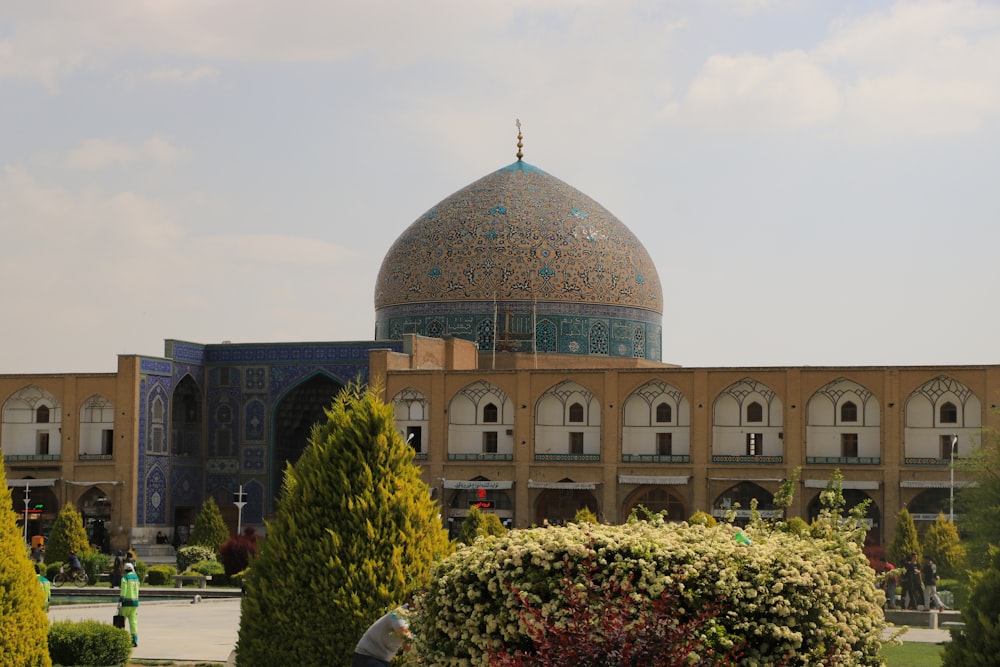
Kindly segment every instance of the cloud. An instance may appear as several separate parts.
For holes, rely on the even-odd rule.
[[[235,259],[257,262],[282,263],[304,265],[317,265],[328,266],[349,261],[358,261],[364,259],[363,254],[350,249],[317,239],[268,234],[249,235],[224,235],[203,237],[199,238],[199,244],[206,255],[216,255],[223,252]]]
[[[134,145],[119,141],[104,139],[89,139],[68,153],[63,160],[64,167],[76,170],[95,170],[114,165],[121,165],[144,161],[160,164],[169,164],[176,163],[187,157],[188,153],[186,149],[177,146],[164,137],[154,136],[144,142]]]
[[[750,54],[735,57],[717,55],[710,58],[688,90],[683,103],[667,106],[664,116],[671,117],[679,114],[698,119],[698,123],[736,128],[803,127],[829,123],[837,118],[844,101],[836,81],[812,58],[802,51],[790,51],[768,58]]]
[[[217,78],[219,75],[219,69],[209,66],[203,66],[189,69],[179,68],[166,68],[156,69],[148,73],[147,79],[153,81],[182,84],[189,84],[196,83]]]
[[[671,122],[716,128],[748,129],[795,128],[837,125],[849,131],[869,135],[949,135],[975,132],[1000,111],[1000,7],[964,0],[952,2],[929,0],[921,2],[898,2],[885,12],[875,12],[834,22],[827,37],[812,48],[772,53],[716,54],[708,57],[688,88],[664,106],[661,116]]]

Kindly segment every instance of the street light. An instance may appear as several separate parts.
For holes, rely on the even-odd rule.
[[[956,433],[951,436],[950,461],[950,485],[949,514],[949,521],[954,525],[954,462],[959,437]]]
[[[238,522],[237,535],[241,534],[242,530],[242,513],[243,507],[247,504],[246,500],[246,495],[243,490],[243,485],[241,484],[238,492],[234,494],[234,499],[233,503],[238,509]]]
[[[24,527],[24,539],[26,546],[28,543],[28,517],[30,498],[30,485],[26,481],[24,491],[24,507],[23,521]]]

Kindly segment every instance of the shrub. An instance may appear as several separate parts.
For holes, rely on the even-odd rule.
[[[579,567],[570,564],[567,555],[564,559],[564,570],[571,573],[561,581],[566,608],[560,611],[565,620],[544,615],[540,607],[531,603],[529,595],[515,589],[523,605],[519,617],[528,629],[531,645],[528,649],[488,649],[490,667],[560,667],[565,664],[580,667],[675,667],[696,664],[704,667],[734,665],[741,648],[732,643],[716,621],[717,607],[709,603],[687,621],[681,621],[675,611],[684,604],[679,583],[670,584],[655,598],[633,595],[632,575],[625,580],[612,576],[600,582],[594,580],[598,567],[589,559]]]
[[[192,565],[191,569],[194,573],[213,577],[208,585],[223,586],[227,585],[228,581],[225,574],[225,570],[223,565],[215,561],[201,561]]]
[[[979,571],[970,572],[970,588],[967,601],[962,607],[962,620],[966,623],[963,628],[953,631],[951,641],[945,644],[943,665],[947,667],[964,667],[968,665],[994,665],[1000,649],[1000,626],[996,623],[1000,615],[1000,548],[992,547],[993,559],[988,569]]]
[[[177,566],[179,571],[185,571],[191,568],[192,565],[198,562],[207,560],[212,561],[216,561],[216,552],[214,548],[198,545],[181,547],[177,552]]]
[[[220,560],[224,566],[226,575],[231,576],[247,568],[250,564],[251,559],[258,554],[258,546],[253,527],[248,527],[242,535],[233,536],[220,547]]]
[[[598,582],[631,580],[635,594],[653,600],[675,585],[680,590],[675,619],[682,624],[690,622],[710,603],[721,605],[717,621],[731,641],[745,646],[740,665],[823,664],[878,665],[884,621],[881,607],[884,597],[857,541],[841,531],[838,517],[817,537],[805,537],[755,524],[745,529],[753,545],[738,543],[734,526],[723,524],[716,527],[637,520],[621,526],[573,525],[513,531],[504,537],[486,537],[440,561],[412,619],[416,650],[425,663],[439,665],[487,665],[489,650],[526,648],[531,631],[521,614],[523,599],[539,610],[547,622],[557,625],[567,621],[566,586],[560,582],[588,559],[604,568],[593,577]]]
[[[59,571],[63,564],[59,562],[54,562],[44,565],[46,572],[46,578],[53,582],[55,576]]]
[[[80,560],[84,570],[87,574],[91,584],[97,584],[100,580],[100,574],[110,569],[112,560],[107,554],[96,552],[90,552],[88,553],[80,554]]]
[[[57,516],[51,530],[45,546],[45,563],[52,563],[65,562],[71,550],[76,551],[77,555],[82,556],[91,551],[89,541],[83,523],[82,517],[71,502],[67,502]]]
[[[45,646],[45,639],[48,628],[48,619],[44,610],[44,597],[21,533],[16,524],[16,515],[11,510],[12,502],[10,489],[7,485],[2,458],[0,456],[0,667],[47,667],[51,664]]]
[[[164,585],[173,583],[173,576],[177,574],[177,569],[171,565],[165,564],[159,564],[149,568],[146,577],[146,582],[150,585]]]
[[[204,503],[196,517],[193,529],[188,542],[189,546],[205,546],[210,548],[217,557],[221,545],[229,539],[230,535],[229,530],[224,521],[214,498],[209,497]]]
[[[713,527],[717,525],[717,521],[711,514],[698,510],[689,518],[688,523],[693,524],[702,525],[708,527]]]
[[[240,588],[241,590],[245,588],[245,580],[251,570],[246,569],[229,576],[229,582],[232,587]]]
[[[149,568],[149,565],[143,561],[137,560],[134,565],[136,574],[140,581],[145,583]]]
[[[498,516],[492,513],[482,513],[477,506],[471,506],[468,514],[462,522],[457,541],[463,544],[472,544],[478,537],[486,535],[502,535],[508,531],[503,525]]]
[[[131,656],[132,646],[131,636],[126,630],[93,620],[86,620],[78,622],[66,620],[54,622],[48,631],[48,647],[51,658],[54,663],[62,665],[116,666],[125,664]]]

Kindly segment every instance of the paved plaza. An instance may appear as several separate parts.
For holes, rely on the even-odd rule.
[[[192,661],[225,663],[235,647],[238,637],[241,599],[237,598],[205,599],[195,605],[189,601],[141,601],[139,609],[139,645],[133,651],[133,659]],[[94,619],[110,624],[118,606],[113,603],[108,604],[58,605],[50,607],[49,616],[52,620],[75,620]]]

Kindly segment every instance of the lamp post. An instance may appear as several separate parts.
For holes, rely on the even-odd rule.
[[[949,513],[949,521],[954,525],[954,462],[958,441],[958,435],[954,433],[951,437],[950,460],[950,484]]]
[[[24,512],[23,516],[24,532],[24,539],[26,546],[28,543],[28,515],[30,499],[30,485],[26,481],[24,491]]]
[[[242,530],[242,512],[243,508],[247,503],[245,499],[246,495],[243,490],[243,485],[241,484],[238,492],[234,494],[234,500],[233,504],[238,508],[238,520],[237,535],[241,534]]]

